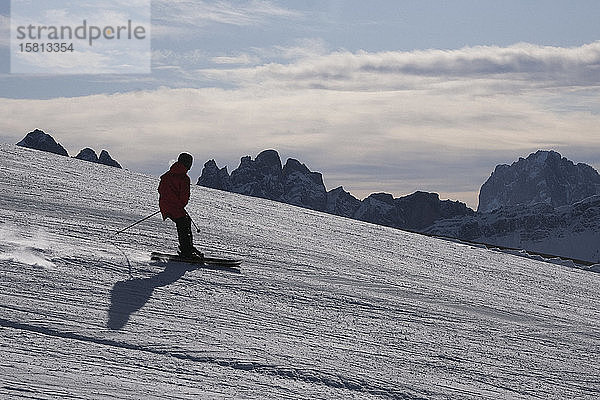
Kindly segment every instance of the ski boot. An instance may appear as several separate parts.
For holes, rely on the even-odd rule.
[[[191,260],[195,262],[203,263],[204,259],[204,257],[203,253],[198,250],[194,247],[192,246],[190,250],[186,251],[183,251],[179,245],[179,249],[178,254],[182,258]]]
[[[204,254],[197,249],[193,246],[192,245],[192,250],[191,252],[193,257],[203,263],[204,261]]]

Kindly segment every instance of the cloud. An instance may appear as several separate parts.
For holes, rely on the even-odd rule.
[[[541,46],[523,43],[507,47],[487,46],[467,47],[456,50],[433,50],[406,52],[339,52],[302,58],[292,63],[269,63],[249,68],[221,69],[205,69],[197,72],[211,79],[246,86],[258,84],[282,87],[322,88],[336,90],[398,90],[430,87],[436,84],[453,92],[461,83],[470,86],[488,87],[493,93],[503,88],[511,91],[534,87],[597,86],[600,81],[600,41],[578,47],[568,48]],[[478,80],[477,84],[473,86],[473,80]]]
[[[258,63],[261,60],[257,57],[254,57],[246,53],[242,53],[234,56],[221,56],[211,57],[211,61],[216,64],[221,64],[225,65],[234,64],[241,64],[245,65]]]
[[[170,49],[157,49],[153,51],[152,61],[154,70],[171,70],[173,74],[172,78],[180,82],[187,80],[191,86],[199,81],[210,82],[204,73],[196,72],[200,66],[210,67],[227,70],[236,66],[259,66],[269,60],[276,59],[290,61],[297,61],[303,59],[315,57],[326,53],[326,44],[320,39],[307,38],[298,40],[290,46],[273,46],[262,48],[254,47],[245,52],[238,52],[230,54],[223,54],[215,55],[204,50],[196,49],[184,51],[177,51]],[[221,82],[226,86],[231,86],[231,82]]]
[[[475,207],[477,191],[497,163],[508,162],[541,148],[558,150],[576,161],[589,162],[579,150],[600,147],[600,136],[592,134],[600,124],[600,115],[580,111],[556,112],[538,101],[535,96],[502,94],[481,97],[463,93],[448,94],[422,90],[390,91],[383,92],[300,89],[294,91],[248,87],[228,90],[214,88],[196,89],[161,89],[150,91],[45,100],[22,100],[0,99],[0,131],[15,142],[35,127],[45,129],[74,154],[83,147],[106,148],[128,168],[158,174],[164,169],[164,163],[184,149],[194,153],[197,163],[192,174],[198,176],[204,159],[216,158],[219,164],[235,168],[243,154],[255,155],[266,147],[281,150],[282,157],[294,157],[323,172],[329,189],[342,184],[359,196],[383,190],[399,195],[409,193],[417,189],[436,191],[446,198],[456,193]]]
[[[239,26],[248,26],[259,25],[272,18],[299,18],[302,14],[298,11],[280,7],[269,1],[256,0],[236,2],[226,1],[155,0],[153,4],[153,26],[153,34],[158,36],[165,35],[176,35],[215,23]]]
[[[181,66],[186,67],[195,66],[209,59],[209,55],[203,51],[198,49],[182,52],[184,51],[175,51],[168,49],[157,49],[152,52],[152,61],[153,67],[170,66]]]
[[[262,48],[256,47],[252,48],[247,52],[240,52],[233,55],[227,55],[212,57],[211,60],[214,64],[223,65],[235,64],[240,65],[252,65],[256,66],[275,59],[289,61],[296,61],[321,56],[327,53],[327,46],[323,40],[314,38],[305,38],[296,40],[295,44],[288,46],[279,45]]]
[[[328,46],[322,39],[316,38],[303,38],[296,40],[294,45],[288,46],[277,45],[265,48],[253,48],[254,52],[261,57],[262,60],[269,59],[280,59],[296,61],[304,59],[308,59],[323,56],[328,53]]]

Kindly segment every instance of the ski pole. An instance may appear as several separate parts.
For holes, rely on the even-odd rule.
[[[186,213],[190,219],[192,223],[196,229],[197,233],[200,233],[200,230],[194,221],[189,214],[189,213],[186,212]]]
[[[126,261],[128,265],[129,279],[133,279],[132,271],[132,267],[128,257],[127,256],[123,250],[121,250],[119,246],[115,243],[114,243],[112,239],[121,233],[134,226],[154,216],[160,212],[160,210],[156,212],[155,212],[148,216],[141,219],[121,230],[115,233],[109,240],[110,243],[124,256]]]
[[[159,210],[143,218],[121,230],[115,233],[114,236],[115,236],[138,224],[160,213],[160,210]]]

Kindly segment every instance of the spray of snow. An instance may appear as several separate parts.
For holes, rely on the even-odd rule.
[[[22,232],[11,226],[5,226],[0,229],[0,260],[16,262],[33,266],[37,266],[49,270],[55,270],[56,266],[51,260],[46,257],[51,253],[51,244],[46,233],[42,230],[38,230],[32,234],[27,234]]]

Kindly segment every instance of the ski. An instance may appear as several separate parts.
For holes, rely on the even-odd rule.
[[[241,259],[226,258],[216,257],[204,256],[203,260],[194,257],[190,258],[183,257],[179,255],[175,254],[164,253],[158,252],[151,252],[151,259],[157,261],[171,261],[182,262],[190,264],[199,265],[216,265],[232,267],[239,267],[243,260]]]

